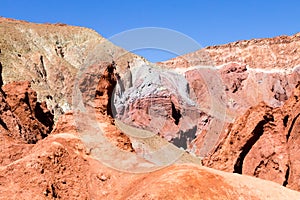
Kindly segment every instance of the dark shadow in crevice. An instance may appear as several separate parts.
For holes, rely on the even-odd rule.
[[[290,173],[290,166],[287,166],[287,168],[285,176],[285,182],[284,180],[283,185],[285,188],[288,184],[288,181]]]
[[[175,106],[173,102],[171,102],[172,106],[172,118],[176,121],[174,122],[177,126],[179,123],[180,119],[182,116],[180,110],[175,108]]]
[[[264,125],[268,123],[270,121],[274,121],[274,120],[273,116],[264,116],[264,119],[257,124],[252,133],[252,136],[246,143],[242,148],[242,150],[234,166],[234,170],[233,173],[235,173],[242,174],[243,164],[244,160],[246,156],[249,152],[253,146],[259,139],[263,134],[264,132]]]
[[[288,141],[292,130],[293,130],[294,125],[296,121],[300,115],[300,113],[298,113],[298,115],[293,119],[290,127],[286,136],[286,140]]]

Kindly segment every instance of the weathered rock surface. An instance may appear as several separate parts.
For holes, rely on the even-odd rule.
[[[47,108],[46,102],[37,102],[37,95],[35,91],[31,89],[29,81],[24,82],[15,82],[8,84],[3,87],[3,91],[5,92],[6,100],[7,104],[9,105],[10,109],[15,116],[19,119],[21,123],[18,127],[21,133],[23,128],[27,134],[22,134],[23,139],[28,143],[35,143],[39,140],[45,137],[52,131],[52,127],[54,123],[53,120],[53,116]]]
[[[12,123],[1,123],[1,143],[0,194],[0,199],[184,199],[217,199],[221,198],[234,199],[239,197],[257,199],[273,198],[290,199],[300,198],[300,193],[285,188],[273,183],[242,176],[215,171],[210,169],[190,164],[173,165],[158,171],[142,174],[131,174],[114,170],[105,166],[91,156],[90,152],[82,142],[74,122],[73,113],[66,113],[60,117],[52,134],[35,144],[28,144],[19,135],[8,135]],[[7,122],[15,122],[38,136],[40,132],[33,131],[37,124],[27,119],[36,120],[34,113],[29,113],[36,103],[36,94],[30,87],[28,82],[16,82],[4,86],[8,99],[12,106],[8,106],[3,95],[0,112],[7,117],[0,118]],[[99,92],[110,87],[102,87],[102,80],[97,88]],[[19,109],[15,114],[9,110],[15,108],[17,104]],[[47,117],[49,112],[45,107],[43,117]],[[113,76],[107,69],[105,77]],[[107,107],[107,99],[102,101]],[[105,83],[110,84],[106,79],[102,79]],[[21,115],[22,108],[25,116]],[[47,129],[40,129],[47,132]],[[111,121],[106,121],[108,125]],[[102,113],[101,117],[106,116]]]
[[[275,69],[276,68],[285,69],[289,69],[300,64],[300,55],[298,51],[300,44],[300,32],[292,36],[285,36],[285,35],[272,38],[257,39],[247,40],[243,40],[223,45],[215,46],[210,46],[199,50],[167,61],[160,64],[173,68],[185,68],[193,66],[202,65],[218,66],[229,63],[234,62],[241,63],[245,65],[248,65],[254,68]]]
[[[299,190],[299,181],[292,177],[298,177],[298,171],[295,167],[293,173],[291,166],[298,165],[298,153],[295,149],[299,148],[297,141],[291,141],[290,134],[298,132],[297,125],[299,109],[297,97],[298,92],[294,90],[300,79],[299,66],[299,54],[297,50],[300,44],[299,34],[292,36],[282,36],[269,39],[262,39],[236,42],[225,45],[209,47],[159,64],[161,66],[174,69],[180,73],[185,74],[190,86],[190,90],[194,92],[199,106],[206,107],[210,97],[217,95],[209,91],[210,87],[217,85],[205,80],[205,73],[200,72],[207,68],[214,72],[216,79],[221,79],[225,94],[221,98],[226,106],[226,117],[220,132],[219,142],[214,144],[210,151],[201,151],[207,142],[206,135],[212,135],[201,128],[197,132],[197,136],[192,142],[189,148],[197,154],[205,157],[203,163],[208,166],[227,171],[246,174],[268,180],[272,180],[288,187]],[[211,115],[212,120],[217,116]]]
[[[285,103],[282,107],[276,108],[270,107],[263,103],[251,108],[243,115],[237,119],[234,123],[229,125],[226,133],[209,157],[205,158],[203,163],[207,166],[226,171],[250,175],[264,179],[273,181],[296,190],[300,190],[299,183],[299,166],[298,153],[299,143],[298,139],[299,129],[300,97],[300,84],[298,84],[293,94]]]
[[[25,156],[33,146],[33,144],[46,137],[51,132],[53,124],[53,116],[47,108],[45,103],[41,103],[37,102],[36,94],[30,87],[29,82],[15,82],[3,86],[3,93],[0,93],[0,143],[1,147],[0,150],[1,154],[0,159],[0,165],[3,166],[7,165]]]
[[[91,29],[60,24],[37,24],[0,17],[0,46],[1,50],[0,57],[3,84],[15,81],[30,81],[32,87],[37,93],[37,97],[40,102],[45,101],[52,112],[55,116],[55,120],[64,112],[71,110],[72,104],[73,86],[80,69],[86,68],[100,61],[110,62],[115,60],[121,71],[127,66],[127,61],[134,63],[137,59],[144,63],[143,59],[120,48],[114,45]]]
[[[150,65],[142,65],[132,70],[133,83],[131,87],[120,93],[120,92],[115,91],[114,96],[114,104],[116,111],[115,117],[116,117],[127,123],[140,128],[146,129],[158,134],[177,145],[186,148],[190,137],[187,135],[195,135],[197,127],[197,117],[200,116],[195,105],[189,97],[189,87],[187,82],[183,76],[170,71],[160,69]],[[123,78],[120,81],[126,82],[127,80]],[[119,81],[118,83],[116,87],[119,87]]]

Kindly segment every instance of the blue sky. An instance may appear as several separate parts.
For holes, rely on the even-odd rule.
[[[79,1],[60,1],[54,0],[50,1],[34,0],[30,1],[6,0],[1,0],[0,11],[0,16],[40,23],[48,22],[53,23],[59,22],[68,24],[88,27],[94,29],[102,35],[107,38],[124,31],[135,28],[148,27],[161,27],[175,30],[187,35],[197,41],[202,47],[213,45],[223,44],[237,40],[257,38],[273,37],[279,35],[290,35],[300,32],[300,1],[296,0],[244,0],[246,1],[238,0],[198,0],[173,1],[153,0],[131,0],[123,1],[119,0]],[[175,55],[161,51],[149,49],[135,52],[141,55],[152,61],[167,60]]]

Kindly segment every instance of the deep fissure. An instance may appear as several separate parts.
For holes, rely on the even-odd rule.
[[[285,182],[284,180],[283,185],[285,188],[288,184],[288,181],[290,173],[290,167],[288,164],[285,176]]]
[[[174,122],[177,126],[178,125],[181,117],[182,116],[180,111],[178,108],[177,110],[173,102],[171,102],[172,106],[172,118],[176,121]]]
[[[286,136],[286,140],[288,141],[292,130],[293,130],[294,125],[296,121],[300,115],[300,113],[298,113],[298,115],[293,119],[290,127]]]
[[[260,121],[254,129],[252,133],[252,136],[246,143],[242,148],[242,150],[234,166],[234,170],[233,173],[235,173],[242,174],[243,164],[244,160],[246,156],[249,152],[253,146],[259,139],[263,134],[264,132],[264,126],[270,121],[274,121],[273,116],[264,116],[264,120]]]

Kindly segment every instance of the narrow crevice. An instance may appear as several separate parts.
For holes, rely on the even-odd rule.
[[[29,98],[29,95],[27,91],[25,94],[24,102],[25,102],[28,106],[32,114],[32,110]]]
[[[52,193],[51,191],[52,195],[53,198],[58,198],[58,194],[56,193],[56,189],[52,183],[51,185],[51,189]]]
[[[22,127],[19,123],[18,125],[19,133],[22,134]]]
[[[113,95],[113,91],[117,83],[114,73],[114,71],[116,68],[114,61],[107,69],[109,73],[109,81],[110,85],[107,92],[108,93],[108,97],[107,110],[107,115],[111,116],[113,119],[116,112],[116,109],[114,103]]]
[[[253,175],[256,177],[258,177],[260,173],[262,166],[267,166],[270,160],[275,154],[275,152],[273,152],[273,153],[265,158],[265,159],[260,161],[259,165],[257,165],[254,171]],[[266,163],[264,160],[267,160]]]
[[[172,110],[172,118],[176,121],[174,122],[177,126],[178,125],[181,117],[182,116],[180,110],[175,108],[175,106],[173,102],[171,102]]]
[[[289,119],[289,115],[286,115],[283,119],[283,123],[285,127],[287,127],[288,119]]]
[[[288,164],[285,176],[285,182],[284,180],[283,185],[285,188],[288,184],[288,181],[290,173],[290,167]]]
[[[260,172],[261,167],[266,164],[264,162],[262,159],[257,167],[256,165],[256,167],[253,174],[255,177],[259,177],[258,176]]]
[[[8,131],[8,128],[5,122],[0,118],[0,124],[4,129]]]
[[[47,105],[43,105],[39,102],[37,102],[35,108],[34,112],[35,116],[39,122],[40,122],[48,128],[47,133],[40,132],[42,133],[42,138],[48,137],[46,136],[52,131],[54,124],[54,115],[48,110],[44,111],[42,107]]]
[[[296,121],[300,115],[300,113],[298,113],[298,115],[293,119],[290,127],[286,136],[286,140],[288,141],[292,130],[293,130],[294,125]]]
[[[2,88],[3,84],[4,84],[3,81],[2,75],[3,67],[1,61],[0,64],[0,92],[4,95],[2,96],[6,97],[6,95]]]
[[[42,72],[41,73],[42,78],[46,78],[47,76],[47,74],[44,63],[43,57],[41,54],[40,59]]]
[[[243,147],[242,146],[241,152],[234,166],[234,170],[233,173],[235,173],[242,174],[243,164],[244,160],[246,156],[249,152],[253,146],[259,139],[263,134],[264,132],[264,126],[270,121],[274,121],[274,120],[273,116],[264,116],[264,120],[260,121],[254,129],[252,133],[252,137],[247,141]]]

